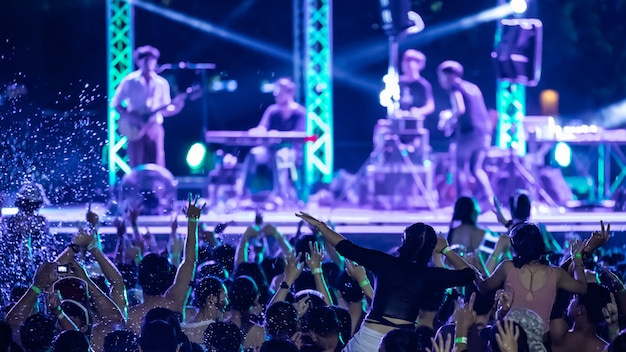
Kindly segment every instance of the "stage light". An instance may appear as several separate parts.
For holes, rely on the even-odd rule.
[[[186,161],[189,167],[193,170],[197,170],[202,166],[206,156],[206,147],[201,143],[194,143],[190,148],[187,154]]]
[[[554,158],[558,165],[564,168],[570,166],[572,159],[572,151],[569,145],[563,142],[560,142],[556,144],[554,151]]]
[[[510,5],[513,12],[518,14],[522,14],[527,11],[528,6],[526,0],[511,0]]]

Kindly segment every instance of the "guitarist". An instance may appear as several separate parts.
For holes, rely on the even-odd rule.
[[[471,195],[468,188],[467,171],[475,178],[482,194],[490,203],[493,198],[493,191],[487,175],[483,168],[483,163],[491,143],[492,128],[489,115],[480,89],[474,84],[462,79],[463,73],[463,68],[461,64],[455,61],[444,61],[438,68],[438,77],[440,85],[448,92],[450,97],[451,109],[442,111],[440,115],[439,128],[445,130],[447,136],[453,136],[453,145],[451,149],[456,149],[456,185],[457,197],[465,195]]]
[[[130,166],[134,168],[139,165],[150,163],[165,167],[164,139],[163,118],[174,115],[180,112],[184,105],[184,99],[171,99],[169,82],[155,72],[160,54],[159,50],[151,46],[142,46],[135,50],[134,57],[138,70],[132,72],[122,79],[111,100],[111,104],[120,115],[120,126],[127,121],[133,121],[132,125],[137,126],[136,133],[126,135],[129,140],[127,150]]]

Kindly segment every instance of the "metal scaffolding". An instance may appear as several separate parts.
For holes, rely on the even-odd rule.
[[[108,101],[113,97],[116,88],[122,79],[133,70],[133,59],[132,54],[134,45],[133,24],[133,6],[125,0],[107,0],[106,14],[107,18],[107,67],[108,77],[107,81]],[[113,187],[121,173],[129,173],[130,169],[125,152],[127,145],[127,139],[117,133],[117,122],[119,115],[109,104],[108,111],[108,142],[105,146],[105,153],[107,161],[109,174],[109,185]]]

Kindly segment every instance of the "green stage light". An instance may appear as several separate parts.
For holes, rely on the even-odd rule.
[[[203,165],[206,155],[206,147],[201,143],[194,143],[190,148],[187,154],[186,159],[187,165],[193,170],[199,169]]]

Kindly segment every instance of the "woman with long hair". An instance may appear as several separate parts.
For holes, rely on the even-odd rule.
[[[558,288],[577,294],[586,294],[587,286],[582,257],[583,243],[579,240],[573,243],[570,248],[574,266],[574,278],[562,268],[550,266],[545,257],[547,251],[542,237],[540,228],[534,223],[524,222],[513,227],[510,232],[511,244],[515,254],[514,260],[505,260],[497,267],[491,276],[484,280],[478,278],[476,284],[483,294],[506,286],[513,291],[513,298],[510,309],[517,308],[533,310],[542,318],[545,324],[544,332],[548,332],[551,311]]]
[[[393,330],[405,328],[414,329],[421,302],[426,295],[433,290],[466,285],[475,279],[475,272],[455,253],[447,248],[447,241],[443,238],[438,238],[432,226],[421,223],[416,223],[406,228],[403,237],[403,242],[398,251],[398,256],[393,256],[377,250],[364,248],[353,243],[321,222],[308,214],[300,212],[296,215],[319,229],[325,240],[347,259],[354,261],[370,270],[374,276],[374,296],[370,310],[360,329],[344,347],[343,352],[360,351],[376,351],[386,333]],[[450,270],[427,266],[433,251],[443,253],[459,270]],[[364,286],[369,283],[364,280],[359,286]]]

